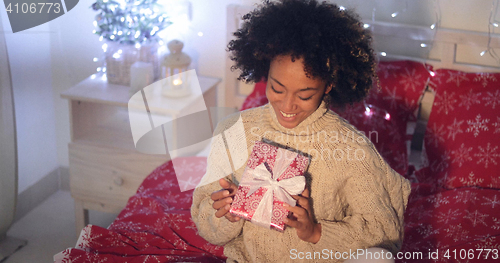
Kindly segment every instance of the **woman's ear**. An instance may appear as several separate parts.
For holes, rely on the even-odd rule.
[[[331,91],[333,87],[333,83],[329,84],[325,90],[325,94],[327,94]]]

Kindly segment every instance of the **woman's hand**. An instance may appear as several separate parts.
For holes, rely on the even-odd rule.
[[[284,205],[288,210],[292,212],[293,218],[289,218],[285,219],[285,224],[296,229],[298,237],[302,240],[307,242],[316,243],[320,240],[321,234],[321,224],[313,222],[314,220],[309,197],[309,190],[306,188],[301,195],[293,195],[292,197],[297,201],[297,205],[293,207],[285,203]]]
[[[219,180],[219,183],[223,189],[212,193],[211,198],[214,202],[212,206],[216,211],[214,215],[218,218],[224,216],[231,222],[237,222],[242,218],[235,216],[231,215],[229,212],[230,207],[233,201],[233,198],[238,188],[234,183],[227,181],[223,178]]]

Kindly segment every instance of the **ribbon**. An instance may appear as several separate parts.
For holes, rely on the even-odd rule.
[[[248,169],[248,174],[253,178],[240,183],[250,187],[247,197],[248,197],[260,188],[262,187],[267,189],[254,214],[251,220],[252,223],[266,228],[270,228],[273,209],[273,196],[276,196],[277,199],[290,205],[295,207],[296,201],[290,196],[299,194],[304,190],[305,184],[305,180],[304,176],[296,176],[291,178],[278,181],[277,180],[294,160],[298,154],[281,148],[278,151],[272,175],[267,169],[263,162],[254,169]]]

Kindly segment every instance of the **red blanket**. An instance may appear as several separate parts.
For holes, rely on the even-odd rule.
[[[190,208],[192,200],[192,191],[180,192],[171,161],[167,162],[149,175],[138,189],[137,194],[130,198],[125,208],[108,229],[90,225],[84,228],[75,248],[65,250],[54,257],[56,262],[220,262],[225,260],[222,248],[210,244],[198,235],[194,224],[190,217]],[[447,190],[428,184],[413,184],[409,202],[405,216],[405,237],[401,254],[402,258],[395,262],[500,262],[500,189],[482,189],[471,187]],[[200,164],[191,166],[195,173],[205,174],[206,157],[191,158],[190,162],[194,161]],[[435,256],[437,251],[438,259],[434,260],[429,259],[430,255]],[[426,260],[417,259],[419,255]]]

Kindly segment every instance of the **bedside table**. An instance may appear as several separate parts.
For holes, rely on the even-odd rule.
[[[170,159],[168,155],[160,155],[144,154],[136,151],[128,116],[129,87],[106,83],[108,82],[99,74],[95,74],[62,93],[61,97],[69,100],[71,142],[68,144],[69,152],[70,191],[75,203],[76,232],[78,237],[82,228],[89,224],[88,209],[106,212],[117,213],[124,208],[129,198],[136,193],[137,189],[144,179],[156,168]],[[216,106],[216,87],[221,79],[198,76],[201,89],[207,108]]]

